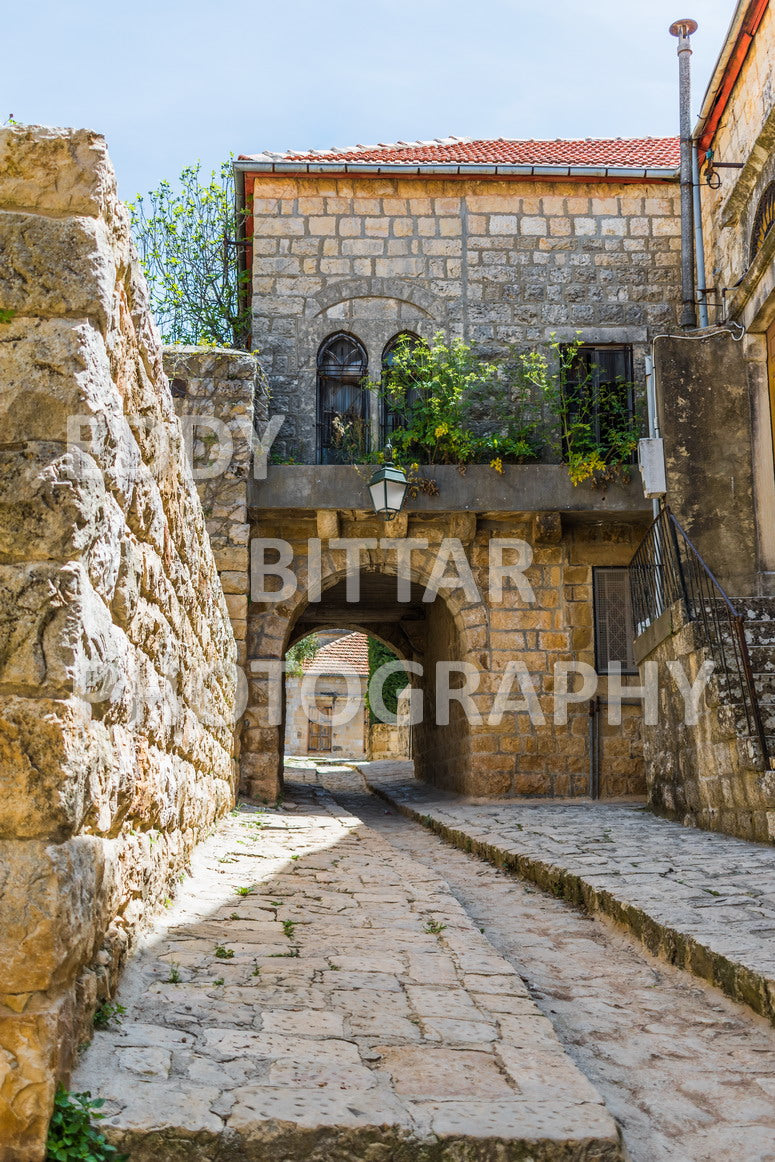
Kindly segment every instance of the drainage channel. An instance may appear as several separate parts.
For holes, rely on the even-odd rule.
[[[621,1126],[631,1162],[773,1162],[775,1158],[775,1030],[764,1020],[693,977],[658,960],[608,922],[588,916],[563,901],[449,845],[369,793],[358,772],[341,768],[321,771],[319,777],[342,805],[398,848],[441,877],[496,950],[518,970],[539,1006],[549,1018],[569,1055],[597,1088]]]

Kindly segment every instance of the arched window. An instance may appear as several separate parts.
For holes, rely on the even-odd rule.
[[[368,452],[370,445],[370,392],[362,384],[367,371],[367,356],[364,346],[354,337],[342,332],[328,337],[320,346],[317,361],[318,396],[318,459],[320,463],[342,463],[357,458],[360,452]]]
[[[394,336],[385,346],[382,357],[382,366],[383,380],[389,372],[393,362],[398,344],[407,344],[412,347],[419,342],[419,337],[415,333],[405,331]],[[382,422],[382,430],[383,440],[388,440],[392,432],[404,424],[404,416],[405,406],[400,410],[391,406],[390,399],[383,395]],[[404,404],[410,406],[419,395],[416,389],[410,389]]]

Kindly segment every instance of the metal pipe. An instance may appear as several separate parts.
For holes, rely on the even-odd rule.
[[[654,360],[652,354],[645,354],[645,369],[648,423],[649,438],[659,438],[660,433],[657,406],[656,383]],[[653,520],[657,518],[660,510],[660,500],[655,497],[651,500]]]
[[[589,765],[590,769],[589,780],[589,793],[592,800],[599,800],[599,756],[598,733],[598,709],[599,701],[596,695],[590,699],[589,708]]]
[[[691,112],[690,105],[691,79],[690,63],[691,53],[690,37],[698,26],[694,20],[682,19],[670,25],[670,34],[678,38],[680,141],[681,238],[682,246],[682,308],[680,324],[684,330],[696,329],[697,324],[694,281],[694,251]]]
[[[698,147],[696,140],[692,144],[692,177],[693,199],[694,233],[696,264],[696,285],[699,310],[699,322],[701,327],[706,328],[709,324],[706,289],[707,285],[701,211]]]

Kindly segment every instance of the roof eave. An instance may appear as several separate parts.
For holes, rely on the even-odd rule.
[[[460,163],[407,163],[334,161],[326,162],[264,161],[241,159],[234,162],[235,171],[243,173],[289,175],[348,174],[365,176],[494,177],[524,177],[552,179],[581,178],[592,180],[677,180],[679,172],[676,166],[655,167],[532,165],[505,164],[488,165]]]

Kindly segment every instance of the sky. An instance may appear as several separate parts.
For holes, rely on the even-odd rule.
[[[667,33],[671,21],[690,16],[700,25],[693,39],[693,112],[696,116],[735,6],[732,0],[509,0],[242,0],[133,0],[132,5],[81,0],[39,0],[21,5],[2,0],[3,68],[0,77],[0,123],[11,113],[18,122],[91,128],[105,134],[124,198],[146,192],[198,159],[208,172],[233,154],[459,136],[533,138],[665,136],[677,132],[677,42]]]

